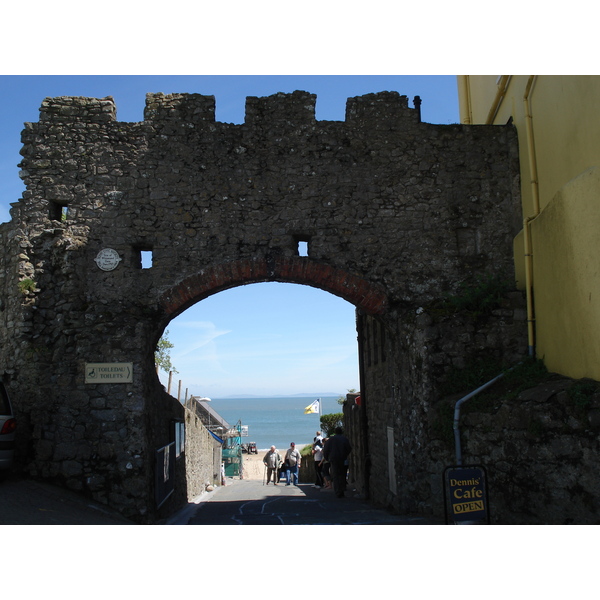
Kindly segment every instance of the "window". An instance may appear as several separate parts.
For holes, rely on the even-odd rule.
[[[296,245],[296,251],[298,256],[303,257],[309,257],[309,248],[310,236],[298,235],[294,237]]]
[[[68,212],[69,210],[68,205],[51,202],[50,205],[50,210],[49,219],[64,222],[68,219]]]
[[[134,268],[145,269],[151,269],[153,265],[153,249],[149,246],[134,246],[133,251],[133,264]]]
[[[153,265],[153,254],[151,250],[146,251],[142,250],[140,253],[140,257],[141,265],[142,269],[150,269]]]
[[[308,242],[306,241],[299,241],[298,244],[298,255],[301,256],[307,257],[308,255]]]

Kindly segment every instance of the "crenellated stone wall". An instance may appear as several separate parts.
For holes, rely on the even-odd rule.
[[[42,103],[39,122],[24,124],[21,170],[27,190],[11,209],[12,221],[0,227],[2,294],[0,305],[0,372],[8,382],[19,414],[19,462],[28,473],[62,483],[118,508],[125,516],[147,522],[162,518],[154,499],[155,451],[171,441],[171,421],[186,420],[184,408],[164,393],[154,370],[153,351],[167,324],[194,303],[230,287],[264,281],[282,281],[314,286],[349,300],[363,314],[377,316],[389,340],[388,363],[403,371],[396,380],[416,424],[427,405],[430,385],[414,386],[410,369],[418,362],[409,340],[424,335],[420,322],[405,318],[485,273],[513,277],[512,239],[520,227],[517,142],[513,127],[423,124],[407,98],[391,91],[349,99],[345,121],[316,121],[314,94],[296,92],[247,100],[246,120],[240,125],[215,122],[214,97],[191,94],[148,94],[143,123],[118,122],[113,99],[47,98]],[[90,363],[132,363],[133,375],[130,383],[86,383],[85,368]],[[423,342],[419,370],[433,382],[435,370],[460,360],[461,346],[453,353],[427,351]],[[178,500],[202,486],[207,475],[188,472],[185,483],[178,479]],[[393,421],[392,427],[416,453],[420,452],[420,437]],[[504,347],[504,337],[489,335],[482,344],[502,355],[516,352]],[[365,371],[365,393],[371,400],[381,392]],[[98,261],[102,250],[114,250],[115,263]],[[141,252],[152,253],[152,268],[142,268]],[[299,242],[308,242],[308,256],[299,256]],[[391,395],[386,391],[378,401],[385,407]],[[387,444],[377,433],[374,444]]]

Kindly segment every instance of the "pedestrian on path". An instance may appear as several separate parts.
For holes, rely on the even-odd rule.
[[[286,485],[292,484],[297,486],[299,482],[298,474],[301,462],[301,455],[295,447],[295,443],[292,442],[289,449],[287,450],[285,458],[286,470]]]
[[[344,435],[341,427],[336,427],[334,436],[330,437],[324,447],[323,453],[325,460],[329,461],[335,494],[339,498],[343,498],[346,489],[347,459],[352,449],[351,445],[347,437]]]
[[[314,440],[312,453],[313,453],[315,472],[316,476],[315,487],[319,489],[324,486],[324,480],[322,472],[323,452],[323,443],[322,438],[318,435]],[[318,434],[321,432],[317,432]]]
[[[274,445],[272,445],[269,451],[264,455],[263,462],[267,470],[267,474],[266,483],[268,485],[272,475],[274,485],[278,485],[278,472],[282,461],[279,453]]]

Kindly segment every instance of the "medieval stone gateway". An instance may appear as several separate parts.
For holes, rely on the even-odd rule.
[[[238,125],[216,122],[214,97],[191,94],[148,94],[143,123],[118,122],[114,100],[71,97],[47,98],[42,103],[39,122],[24,124],[21,170],[27,190],[11,210],[12,220],[2,226],[1,370],[19,411],[19,463],[26,472],[77,489],[141,522],[152,522],[178,507],[214,477],[211,440],[196,417],[165,393],[155,374],[153,351],[168,322],[193,304],[224,289],[256,282],[278,281],[310,285],[342,297],[356,306],[364,419],[356,438],[356,474],[374,501],[403,510],[439,511],[441,499],[425,448],[429,439],[426,422],[440,376],[476,350],[487,350],[514,361],[527,349],[519,293],[503,315],[480,331],[432,328],[423,308],[485,274],[513,278],[512,239],[521,227],[516,133],[511,126],[427,125],[403,95],[387,92],[348,99],[345,122],[315,120],[315,95],[296,92],[247,100],[245,123]],[[172,442],[177,422],[186,422],[186,451],[174,460],[175,491],[164,504],[157,502],[155,452]],[[132,365],[132,375],[127,382],[95,382],[86,377],[86,364]],[[141,252],[151,252],[153,266],[142,269]],[[299,242],[308,244],[308,256],[299,256]]]

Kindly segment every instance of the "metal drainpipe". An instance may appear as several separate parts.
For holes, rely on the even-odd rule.
[[[526,217],[523,222],[524,244],[524,251],[526,290],[527,322],[528,332],[528,354],[531,358],[535,356],[535,317],[533,297],[533,291],[532,260],[533,262],[530,225],[531,217]]]
[[[530,76],[527,82],[525,93],[523,98],[530,174],[533,209],[533,215],[524,219],[523,231],[524,235],[524,251],[527,304],[528,348],[529,356],[535,356],[535,312],[533,296],[533,257],[530,224],[540,213],[539,188],[536,153],[535,148],[531,99],[537,76]]]
[[[537,76],[530,76],[527,82],[525,93],[523,98],[524,106],[526,131],[531,183],[533,208],[533,217],[538,216],[540,212],[539,189],[539,184],[538,175],[533,126],[533,120],[531,99],[534,87],[537,81]]]
[[[512,76],[508,75],[504,75],[499,77],[497,82],[498,90],[495,97],[492,105],[489,112],[485,123],[490,125],[494,123],[495,118],[499,111],[501,105],[504,99],[510,83]]]
[[[460,435],[459,425],[460,413],[460,408],[463,403],[486,389],[494,384],[506,374],[521,364],[521,362],[512,367],[505,372],[497,376],[462,398],[455,404],[453,425],[455,444],[456,464],[460,466],[462,463],[462,455]]]
[[[460,108],[460,124],[472,124],[472,107],[470,95],[470,83],[468,75],[459,75],[457,78],[459,93],[459,97],[461,100],[459,108]]]

